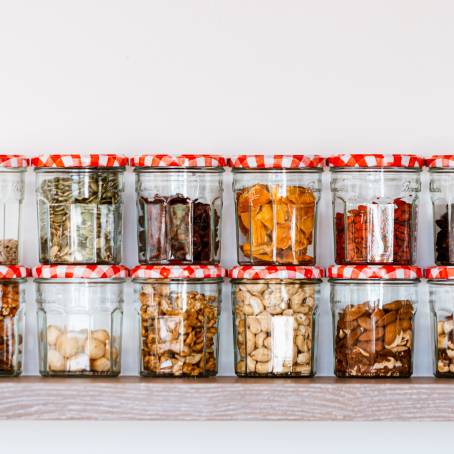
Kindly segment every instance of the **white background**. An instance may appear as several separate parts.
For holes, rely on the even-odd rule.
[[[12,1],[0,0],[0,153],[116,152],[130,155],[149,152],[238,153],[271,153],[411,152],[423,155],[454,152],[452,126],[454,63],[452,55],[454,4],[447,0],[340,0],[206,0]],[[201,453],[204,440],[211,451],[216,448],[224,452],[254,449],[269,453],[285,446],[311,448],[330,445],[339,453],[349,433],[357,442],[344,445],[349,452],[363,450],[369,435],[375,439],[369,451],[383,449],[374,436],[377,425],[277,424],[133,424],[37,424],[13,423],[0,426],[17,446],[75,449],[89,442],[90,448],[122,452],[140,440],[140,446]],[[397,448],[399,436],[418,453],[442,439],[440,426],[379,425]],[[431,374],[426,288],[422,286],[420,309],[418,313],[415,372],[418,376]],[[24,264],[33,265],[38,261],[33,176],[29,171],[24,221]],[[430,202],[424,176],[418,250],[421,266],[433,263]],[[332,262],[330,197],[325,173],[325,188],[320,207],[319,264],[326,266]],[[127,177],[125,241],[125,263],[131,267],[136,261],[133,179],[130,171]],[[231,180],[225,177],[223,265],[235,264]],[[329,310],[326,284],[321,313],[319,373],[329,375],[332,368]],[[221,374],[232,374],[230,303],[226,288],[221,339]],[[132,328],[132,301],[127,298],[123,372],[136,374],[136,334]],[[30,284],[27,327],[26,374],[37,373],[33,292]]]

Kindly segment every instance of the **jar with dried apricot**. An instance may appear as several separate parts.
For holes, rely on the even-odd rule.
[[[237,246],[238,262],[242,265],[314,265],[316,260],[317,205],[320,197],[321,181],[324,159],[319,156],[289,155],[273,155],[269,156],[257,155],[241,155],[231,159],[230,163],[233,171],[233,187],[235,199],[237,232]]]

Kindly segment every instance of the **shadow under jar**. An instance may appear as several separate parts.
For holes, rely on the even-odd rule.
[[[34,268],[33,274],[35,278],[38,325],[39,364],[40,374],[44,376],[116,376],[120,374],[121,366],[121,353],[124,286],[129,271],[123,266],[91,265],[83,266],[44,265]]]
[[[419,280],[422,274],[420,268],[409,266],[331,266],[327,272],[331,286],[331,305],[333,321],[335,372],[336,377],[411,377],[413,369],[413,360],[414,316],[417,308]]]
[[[418,198],[421,186],[420,174],[423,163],[422,159],[412,155],[351,154],[334,156],[327,159],[331,172],[331,187],[333,203],[333,223],[335,250],[335,263],[340,264],[378,264],[411,265],[415,263],[416,257],[417,212]]]
[[[139,263],[146,264],[218,264],[220,260],[221,248],[221,230],[223,183],[223,177],[225,162],[224,158],[214,155],[181,155],[177,156],[161,155],[146,155],[133,158],[132,164],[135,168],[136,178],[137,217],[137,230]]]
[[[138,309],[140,337],[140,375],[147,377],[179,377],[183,376],[200,377],[215,376],[218,370],[219,328],[224,270],[216,265],[201,266],[195,265],[190,267],[170,266],[140,266],[132,270],[132,275]]]
[[[276,155],[272,156],[254,155],[244,155],[232,158],[231,165],[233,172],[233,189],[235,198],[237,247],[238,262],[242,265],[314,265],[316,261],[317,206],[320,197],[322,172],[324,159],[319,156],[310,156],[296,155],[290,156]]]
[[[22,372],[23,338],[24,312],[26,280],[30,273],[29,269],[21,266],[8,266],[0,265],[0,376],[19,376]]]
[[[238,266],[231,269],[229,273],[232,285],[232,295],[234,330],[235,374],[241,377],[305,377],[315,375],[316,345],[317,334],[316,326],[321,280],[323,276],[323,269],[319,267]]]
[[[36,185],[38,209],[39,245],[40,262],[46,264],[120,264],[122,257],[122,221],[124,184],[123,175],[128,161],[125,157],[114,155],[45,155],[33,159],[32,163],[36,172]]]

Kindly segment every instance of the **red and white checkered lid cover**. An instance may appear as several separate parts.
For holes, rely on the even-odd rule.
[[[181,266],[163,265],[140,265],[131,270],[131,278],[148,279],[192,279],[215,278],[223,278],[225,275],[225,270],[221,267],[217,265],[185,265]]]
[[[30,269],[23,266],[11,266],[1,265],[0,268],[0,279],[14,279],[25,278],[30,277],[31,273]]]
[[[432,168],[453,168],[454,166],[454,155],[433,155],[425,160],[425,163],[427,167]]]
[[[321,279],[324,275],[324,269],[318,266],[235,266],[229,270],[228,276],[232,279]]]
[[[392,154],[388,155],[380,154],[342,154],[329,157],[326,161],[330,167],[357,167],[361,168],[376,167],[418,168],[422,168],[424,163],[423,158],[410,154]]]
[[[123,278],[127,278],[129,274],[129,270],[125,266],[119,265],[40,265],[33,268],[33,277],[38,278],[51,279],[55,278],[74,279],[102,279]]]
[[[20,168],[29,166],[29,159],[24,156],[20,155],[0,155],[0,167],[9,168]]]
[[[425,269],[425,277],[428,279],[432,279],[447,280],[454,279],[454,266],[436,266]]]
[[[415,266],[402,266],[386,265],[382,266],[378,265],[332,265],[327,270],[327,278],[346,279],[387,279],[391,280],[406,279],[417,279],[422,277],[422,269]]]
[[[255,169],[281,169],[319,168],[322,169],[326,159],[318,155],[239,155],[229,159],[229,164],[232,168]]]
[[[157,154],[136,156],[131,159],[131,166],[136,167],[223,167],[227,165],[227,160],[223,157],[218,155],[202,154],[198,155],[184,154],[179,155]]]
[[[84,168],[88,167],[92,168],[101,167],[124,167],[128,165],[129,159],[125,156],[113,154],[89,154],[85,155],[79,154],[45,154],[32,158],[31,162],[33,167],[58,168]]]

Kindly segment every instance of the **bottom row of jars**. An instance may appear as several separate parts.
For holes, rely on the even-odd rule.
[[[38,321],[40,374],[46,376],[115,376],[119,374],[121,361],[123,287],[129,272],[123,266],[66,266],[44,265],[34,268]],[[323,271],[320,267],[256,267],[242,266],[231,269],[234,333],[235,371],[238,376],[311,376],[315,374],[317,315]],[[416,267],[376,266],[332,266],[328,270],[331,286],[331,302],[333,313],[335,374],[340,377],[409,377],[412,373],[413,357],[414,320],[417,304],[417,288],[422,270]],[[224,271],[219,266],[139,266],[132,271],[140,323],[141,376],[210,376],[217,374],[218,336]],[[29,274],[27,268],[0,266],[0,375],[13,376],[22,372],[23,328],[25,292],[24,285]],[[434,331],[434,370],[437,377],[454,376],[454,267],[435,267],[428,270]]]

